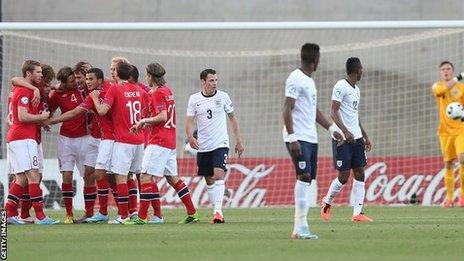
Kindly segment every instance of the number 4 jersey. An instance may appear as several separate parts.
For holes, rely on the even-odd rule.
[[[150,132],[149,144],[156,145],[166,148],[172,149],[176,149],[176,138],[175,105],[174,96],[170,87],[166,85],[156,88],[151,96],[149,109],[152,117],[157,115],[165,109],[167,113],[167,119],[166,121],[156,125],[154,125],[150,128]]]
[[[111,86],[108,91],[103,102],[110,106],[112,113],[114,128],[114,133],[115,141],[123,143],[136,145],[143,144],[145,140],[143,132],[131,133],[129,131],[131,127],[147,115],[148,111],[147,109],[148,105],[149,97],[147,92],[136,85],[127,82],[120,84]]]
[[[211,96],[206,96],[201,92],[191,95],[188,103],[187,116],[196,116],[197,120],[199,152],[205,152],[212,151],[218,148],[229,148],[229,140],[227,130],[226,117],[226,113],[232,113],[234,109],[229,95],[225,92],[218,90]]]

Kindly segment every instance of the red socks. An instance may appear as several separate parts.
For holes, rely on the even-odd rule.
[[[130,179],[127,181],[127,185],[129,193],[129,202],[128,207],[129,213],[132,213],[137,211],[137,195],[138,193],[137,184],[136,180],[132,179]]]
[[[7,217],[18,216],[17,207],[24,190],[24,188],[20,185],[15,182],[12,182],[9,191],[8,197],[6,202],[5,207],[7,213]]]
[[[32,204],[33,207],[36,214],[36,218],[40,220],[44,219],[45,215],[43,211],[42,192],[42,191],[39,184],[29,184],[29,193]]]
[[[66,210],[66,215],[69,216],[73,216],[73,202],[72,202],[74,194],[73,191],[73,187],[72,183],[63,183],[62,186],[62,195]],[[32,194],[30,194],[31,198],[32,200]]]
[[[108,213],[107,209],[108,205],[108,202],[109,186],[108,182],[105,177],[102,179],[97,181],[97,193],[100,209],[99,207],[99,212],[104,215],[107,215]]]
[[[151,201],[152,206],[154,210],[154,215],[160,218],[162,218],[160,200],[159,189],[156,182],[153,182],[149,184],[153,185],[152,186],[152,190],[154,194],[153,198]]]
[[[185,206],[187,210],[187,214],[189,215],[193,215],[196,211],[195,207],[193,204],[189,190],[182,180],[179,180],[174,186],[174,188],[176,191],[179,197]]]
[[[154,188],[152,183],[143,183],[142,185],[141,183],[140,198],[140,203],[139,212],[138,214],[141,219],[146,219],[148,215],[148,209],[151,203],[155,196]]]
[[[124,219],[128,217],[128,210],[129,194],[127,184],[123,183],[117,185],[118,200],[118,204],[119,214],[120,214],[122,219]]]
[[[94,206],[97,194],[97,188],[94,186],[90,187],[84,187],[84,195],[85,205],[86,217],[92,217],[94,213]]]

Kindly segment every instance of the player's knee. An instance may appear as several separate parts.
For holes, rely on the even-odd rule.
[[[27,184],[27,179],[25,175],[24,174],[20,174],[15,176],[15,183],[23,187],[25,187]]]
[[[349,176],[349,171],[342,171],[344,172],[339,172],[338,179],[341,184],[346,184],[348,180]]]
[[[178,181],[178,177],[172,176],[165,176],[166,179],[169,185],[170,184],[172,186],[174,186]]]
[[[310,183],[312,179],[311,180],[311,175],[308,173],[303,173],[305,174],[301,174],[297,175],[297,179],[304,182],[309,183]]]
[[[214,184],[215,183],[215,179],[212,177],[205,177],[205,180],[206,184],[210,186]]]
[[[142,174],[144,173],[140,174],[140,181],[142,184],[151,183],[153,181],[152,176],[148,174]]]

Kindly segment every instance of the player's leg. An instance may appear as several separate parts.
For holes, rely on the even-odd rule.
[[[333,160],[334,167],[338,172],[338,176],[334,179],[332,181],[326,196],[323,197],[321,201],[321,218],[326,221],[331,219],[331,206],[336,195],[342,190],[343,186],[347,181],[350,175],[351,168],[352,152],[353,144],[347,143],[338,146],[336,141],[332,140],[332,144]]]
[[[456,136],[455,144],[456,152],[458,156],[459,164],[459,168],[460,188],[460,194],[459,205],[460,207],[464,207],[464,134],[463,134]]]
[[[213,218],[212,223],[224,223],[224,216],[222,210],[222,206],[224,198],[225,188],[225,182],[224,180],[226,168],[229,149],[227,148],[219,148],[211,152],[212,159],[211,161],[213,169],[213,175],[212,179],[214,180],[214,189],[213,214]]]
[[[24,173],[17,173],[13,182],[11,182],[8,193],[7,199],[5,205],[6,214],[7,218],[7,224],[23,224],[24,222],[18,220],[17,214],[17,209],[20,199],[24,192],[27,185],[27,179]]]
[[[185,183],[178,177],[177,161],[176,156],[177,154],[175,149],[167,149],[165,155],[166,153],[166,167],[164,172],[164,176],[169,184],[174,188],[181,201],[184,205],[187,211],[187,215],[184,220],[179,223],[187,224],[192,223],[199,222],[199,216],[194,205],[192,201],[191,195],[189,190]]]
[[[294,190],[295,209],[294,218],[294,226],[291,238],[294,239],[318,239],[317,235],[310,232],[307,217],[309,210],[309,192],[312,179],[316,177],[317,165],[317,151],[318,149],[317,144],[314,144],[302,141],[297,141],[300,143],[301,155],[294,155],[290,149],[288,142],[286,145],[295,168],[296,180]]]
[[[134,218],[137,214],[137,206],[138,188],[137,183],[138,183],[137,179],[136,174],[132,173],[130,174],[129,174],[127,179],[127,183],[129,194],[129,201],[128,205],[129,215],[130,217],[134,216]],[[139,175],[137,171],[137,175]]]
[[[97,196],[97,188],[96,183],[95,168],[97,159],[100,140],[89,136],[88,136],[75,139],[80,141],[80,153],[79,157],[83,166],[84,164],[84,177],[83,175],[84,183],[83,192],[84,198],[85,214],[79,221],[84,223],[86,219],[92,217],[94,214],[94,209],[95,203]]]
[[[62,175],[62,196],[66,211],[66,218],[64,221],[65,224],[70,224],[74,223],[73,214],[73,198],[74,194],[73,185],[73,173],[74,167],[76,163],[78,155],[78,151],[73,147],[72,143],[72,139],[61,135],[59,135],[58,140],[58,147],[57,151],[60,171]]]
[[[364,168],[367,164],[367,159],[365,153],[365,149],[364,140],[361,138],[356,140],[356,142],[353,147],[352,156],[352,160],[351,165],[353,169],[353,184],[352,189],[354,197],[353,216],[352,220],[356,222],[371,222],[374,220],[367,216],[363,212],[363,206],[365,195],[365,182]]]
[[[216,192],[215,180],[213,177],[214,172],[213,163],[212,152],[198,152],[196,156],[197,158],[197,175],[200,176],[204,177],[207,188],[208,197],[209,201],[213,207],[214,210],[214,202],[216,201],[215,196],[216,195],[215,190]]]
[[[440,143],[440,147],[443,155],[445,168],[444,181],[445,186],[446,190],[446,198],[442,206],[446,208],[453,207],[454,205],[454,189],[455,185],[454,174],[454,161],[457,157],[455,148],[454,146],[455,136],[451,135],[440,135],[439,137]]]
[[[127,185],[129,193],[128,209],[130,218],[133,219],[137,219],[138,217],[137,212],[138,204],[137,200],[138,194],[136,174],[141,173],[142,165],[144,154],[144,145],[143,144],[139,145],[131,145],[131,163],[129,169],[129,174],[127,178]]]

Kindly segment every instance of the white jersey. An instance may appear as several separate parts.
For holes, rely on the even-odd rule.
[[[361,129],[359,125],[359,119],[358,108],[360,100],[360,91],[357,85],[353,86],[345,79],[339,81],[334,85],[332,96],[332,100],[340,102],[339,114],[343,123],[349,131],[353,134],[355,139],[362,138],[362,134]]]
[[[191,95],[188,103],[187,116],[197,116],[197,121],[199,152],[205,152],[212,151],[218,148],[229,148],[229,140],[226,121],[226,114],[231,113],[234,111],[230,97],[227,93],[217,89],[216,93],[211,96],[205,96],[200,92]]]
[[[287,79],[285,89],[285,96],[295,99],[295,105],[292,111],[293,125],[293,130],[298,140],[300,140],[312,143],[317,143],[318,139],[316,125],[317,97],[317,90],[313,79],[305,74],[299,69],[295,69],[289,76]],[[283,138],[285,142],[288,142],[288,133],[284,125]]]

